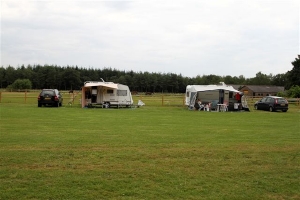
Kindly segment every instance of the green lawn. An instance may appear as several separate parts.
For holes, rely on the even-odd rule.
[[[80,108],[79,105],[56,108],[46,107],[38,108],[36,104],[0,103],[0,199],[300,199],[300,108],[293,105],[287,113],[258,111],[244,112],[225,112],[227,113],[189,111],[185,108],[177,106],[148,106],[131,109],[92,109]]]

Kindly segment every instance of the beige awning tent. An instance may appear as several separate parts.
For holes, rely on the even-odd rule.
[[[87,82],[82,88],[82,92],[81,103],[82,107],[85,107],[87,103],[86,104],[86,99],[85,92],[88,90],[90,90],[90,88],[95,87],[104,87],[113,89],[117,89],[118,88],[118,84],[106,82]]]
[[[99,82],[88,82],[82,87],[85,88],[89,88],[95,86],[101,86],[109,88],[116,89],[118,88],[118,84],[113,83]]]

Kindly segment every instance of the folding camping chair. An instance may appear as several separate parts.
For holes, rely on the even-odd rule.
[[[138,102],[137,106],[140,107],[145,105],[145,103],[140,100],[138,100]]]

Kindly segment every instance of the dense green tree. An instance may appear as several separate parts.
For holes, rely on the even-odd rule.
[[[141,76],[141,80],[143,81],[144,89],[144,91],[148,92],[151,91],[151,76],[149,72],[144,72]]]
[[[109,79],[110,82],[113,82],[118,83],[119,81],[118,82],[119,78],[118,76],[111,76]]]
[[[35,76],[32,81],[36,89],[41,89],[48,88],[45,81],[48,74],[47,73],[47,69],[46,67],[38,66],[40,65],[36,66],[36,72]]]
[[[5,78],[4,78],[6,82],[7,85],[9,85],[13,83],[17,78],[17,74],[15,68],[9,65],[6,69]]]
[[[101,81],[101,79],[99,79],[104,77],[99,76],[99,75],[98,71],[94,69],[90,69],[89,72],[88,78],[89,76],[90,78],[89,82],[90,81]],[[108,79],[104,79],[106,81],[110,81]]]
[[[287,72],[287,78],[288,82],[286,86],[288,87],[286,88],[289,88],[295,85],[296,85],[300,86],[300,55],[297,56],[299,57],[294,59],[296,60],[292,62],[293,68],[293,69]]]
[[[225,82],[227,84],[235,84],[236,81],[232,76],[228,75],[224,77],[223,78],[223,82]]]
[[[222,79],[221,77],[216,75],[211,74],[209,75],[203,75],[202,78],[201,85],[207,85],[214,84],[218,84],[220,83]]]
[[[124,76],[126,85],[128,85],[131,89],[133,85],[133,83],[131,75],[127,74]]]
[[[32,83],[32,88],[36,89],[49,88],[56,88],[62,90],[80,89],[83,85],[85,81],[101,81],[101,77],[106,81],[122,83],[129,86],[132,91],[145,92],[163,92],[184,93],[187,85],[195,84],[200,85],[217,84],[220,82],[224,82],[227,84],[237,84],[241,85],[245,84],[260,85],[283,85],[291,87],[292,82],[289,82],[288,78],[294,76],[294,72],[298,69],[298,59],[292,63],[296,66],[286,74],[280,74],[273,76],[272,74],[268,75],[258,72],[254,78],[246,78],[242,75],[233,77],[229,75],[223,77],[211,74],[193,77],[184,77],[180,74],[168,73],[156,73],[127,71],[108,68],[99,69],[89,68],[80,68],[77,66],[64,66],[62,67],[54,65],[33,65],[23,66],[15,68],[9,65],[7,68],[1,67],[0,70],[0,83],[2,88],[12,84],[16,79],[29,79]],[[290,80],[300,80],[295,78]]]
[[[278,74],[274,76],[273,77],[271,81],[271,85],[280,86],[286,86],[287,82],[287,75],[285,74]]]
[[[173,73],[170,73],[169,76],[170,77],[169,82],[167,85],[169,86],[168,89],[168,91],[174,93],[178,91],[179,89],[179,83],[178,79],[179,79],[178,75]]]
[[[45,88],[58,88],[59,86],[58,81],[59,73],[56,69],[55,67],[51,66],[45,66],[44,69],[45,69],[44,73],[46,74],[44,82]]]
[[[199,75],[196,76],[196,77],[192,79],[191,83],[188,85],[203,85],[202,81],[202,77]]]
[[[124,75],[121,75],[117,80],[116,82],[122,84],[127,85],[127,83],[126,79]]]
[[[271,81],[272,75],[269,75],[269,76],[265,74],[261,73],[263,72],[258,72],[256,75],[256,77],[248,79],[246,82],[246,84],[251,85],[271,85]]]
[[[246,78],[242,75],[241,74],[238,78],[238,82],[234,84],[246,84]]]
[[[63,83],[64,87],[65,90],[69,89],[73,90],[74,89],[80,89],[81,85],[83,84],[80,79],[80,72],[76,70],[69,67],[62,73],[62,77],[64,81]]]
[[[158,74],[158,89],[159,87],[158,92],[163,92],[161,93],[165,92],[168,92],[168,88],[167,84],[169,81],[168,82],[168,77],[162,74]]]
[[[83,69],[79,69],[80,73],[80,79],[82,83],[86,82],[87,81],[91,81],[92,80],[89,76],[90,74],[88,69],[84,68]]]
[[[4,85],[3,84],[5,80],[5,71],[6,71],[2,66],[0,69],[0,88],[3,88]]]
[[[152,92],[156,92],[158,84],[158,78],[157,73],[153,73],[151,76],[151,80],[150,85],[151,89],[149,90]]]

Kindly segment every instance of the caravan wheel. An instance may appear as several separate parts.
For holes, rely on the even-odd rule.
[[[103,104],[103,107],[106,108],[110,108],[110,104],[111,103],[107,102]]]

